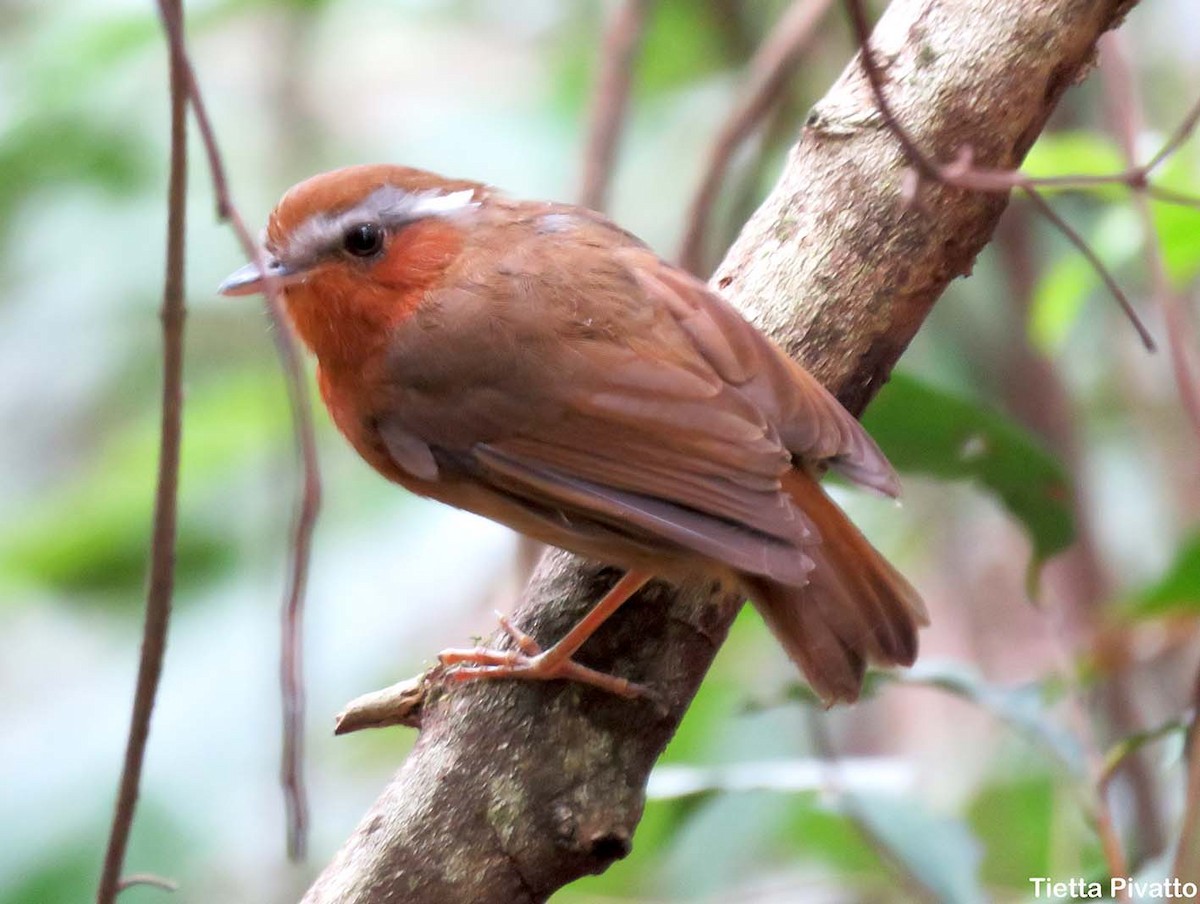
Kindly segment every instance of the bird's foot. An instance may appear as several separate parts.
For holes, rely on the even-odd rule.
[[[575,662],[556,645],[544,652],[534,639],[519,629],[504,615],[497,613],[500,625],[516,644],[517,650],[494,650],[481,647],[469,649],[448,649],[439,654],[439,661],[450,670],[446,677],[456,681],[505,678],[529,680],[567,680],[594,686],[619,696],[632,699],[651,695],[646,687],[621,678],[594,670]]]

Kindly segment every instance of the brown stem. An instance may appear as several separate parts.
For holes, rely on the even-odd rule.
[[[187,104],[186,81],[180,55],[172,48],[169,61],[171,112],[166,263],[161,314],[163,337],[163,382],[158,473],[154,507],[150,566],[140,658],[124,761],[108,843],[96,897],[98,904],[111,904],[123,885],[121,876],[135,813],[149,731],[163,664],[173,597],[183,396],[182,387],[185,308],[184,286],[187,171],[186,123]],[[164,20],[180,20],[181,0],[164,0],[160,7]]]
[[[302,771],[303,700],[301,665],[301,617],[311,551],[312,536],[320,506],[321,491],[314,429],[305,374],[298,349],[283,312],[277,280],[266,266],[262,250],[254,240],[231,196],[223,160],[185,44],[181,19],[164,15],[164,24],[173,55],[179,66],[210,170],[219,218],[230,223],[247,257],[266,275],[264,286],[272,332],[285,377],[298,456],[302,463],[302,476],[295,517],[287,587],[285,591],[282,614],[281,682],[283,689],[284,740],[281,761],[281,772],[288,818],[288,853],[293,860],[304,857],[307,810]]]
[[[1172,875],[1181,882],[1200,882],[1200,741],[1197,737],[1197,720],[1200,716],[1194,716],[1187,738],[1187,760],[1186,799],[1183,822],[1173,864]],[[1198,672],[1193,690],[1193,714],[1200,714],[1200,672]]]
[[[1150,277],[1154,296],[1161,310],[1166,328],[1168,352],[1182,407],[1196,437],[1200,441],[1200,379],[1196,371],[1194,333],[1187,319],[1180,297],[1171,284],[1149,198],[1145,191],[1134,191],[1133,203],[1142,225],[1145,267]],[[1102,70],[1110,111],[1127,164],[1134,169],[1136,162],[1136,140],[1143,127],[1142,106],[1123,42],[1114,34],[1102,44],[1104,64]],[[1196,125],[1197,109],[1185,120],[1184,125],[1151,162],[1155,165],[1178,146]]]
[[[419,739],[400,771],[305,897],[308,904],[542,902],[559,887],[626,854],[641,814],[648,772],[677,726],[742,602],[703,586],[669,587],[655,581],[619,612],[579,651],[583,664],[647,685],[658,694],[663,708],[563,683],[502,682],[452,687],[432,676],[423,701]],[[907,202],[903,188],[906,157],[895,136],[881,125],[860,65],[851,65],[817,106],[775,189],[748,223],[712,282],[753,321],[776,338],[857,413],[863,410],[951,278],[968,271],[1006,204],[1006,197],[930,184],[920,210]],[[998,5],[994,0],[894,0],[871,39],[889,61],[891,103],[921,145],[937,151],[971,145],[984,165],[1014,169],[1041,130],[1063,91],[1085,71],[1100,34],[1120,21],[1131,1],[1026,0]],[[614,580],[606,570],[558,552],[545,558],[513,618],[541,643],[553,642],[581,618]]]
[[[623,129],[633,73],[644,33],[651,0],[623,0],[607,30],[601,52],[600,69],[588,129],[579,202],[582,206],[597,210],[604,210],[617,149]]]
[[[738,101],[722,125],[710,150],[700,181],[685,217],[685,227],[678,258],[681,266],[693,273],[701,273],[704,266],[704,245],[712,212],[729,165],[737,151],[786,92],[789,82],[832,0],[795,0],[749,62],[749,79]]]

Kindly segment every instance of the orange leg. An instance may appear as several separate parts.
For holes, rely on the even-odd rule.
[[[592,685],[624,697],[634,698],[646,694],[646,689],[627,680],[593,670],[574,662],[571,657],[602,624],[624,603],[650,580],[652,576],[649,572],[631,571],[623,576],[601,600],[561,640],[545,651],[529,636],[517,628],[504,616],[499,616],[501,627],[513,638],[518,650],[500,651],[482,648],[445,650],[438,656],[443,665],[455,667],[449,676],[456,680],[509,678],[539,680],[565,679]]]

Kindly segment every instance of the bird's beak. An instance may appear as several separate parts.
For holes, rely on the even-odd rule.
[[[218,293],[225,296],[239,296],[259,293],[264,291],[265,279],[257,264],[251,261],[229,275],[218,287]],[[295,272],[281,262],[273,259],[266,262],[269,274],[279,280],[281,285],[286,285],[290,277],[296,276]]]

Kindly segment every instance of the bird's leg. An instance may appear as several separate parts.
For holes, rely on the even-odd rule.
[[[442,665],[456,667],[448,676],[460,680],[508,678],[539,680],[564,679],[592,685],[624,697],[634,698],[646,694],[646,689],[625,679],[599,672],[574,662],[571,657],[602,624],[624,603],[652,578],[650,572],[628,571],[584,617],[560,640],[544,652],[533,638],[523,632],[503,616],[499,617],[501,626],[516,644],[517,650],[501,651],[482,648],[445,650],[438,656]]]

